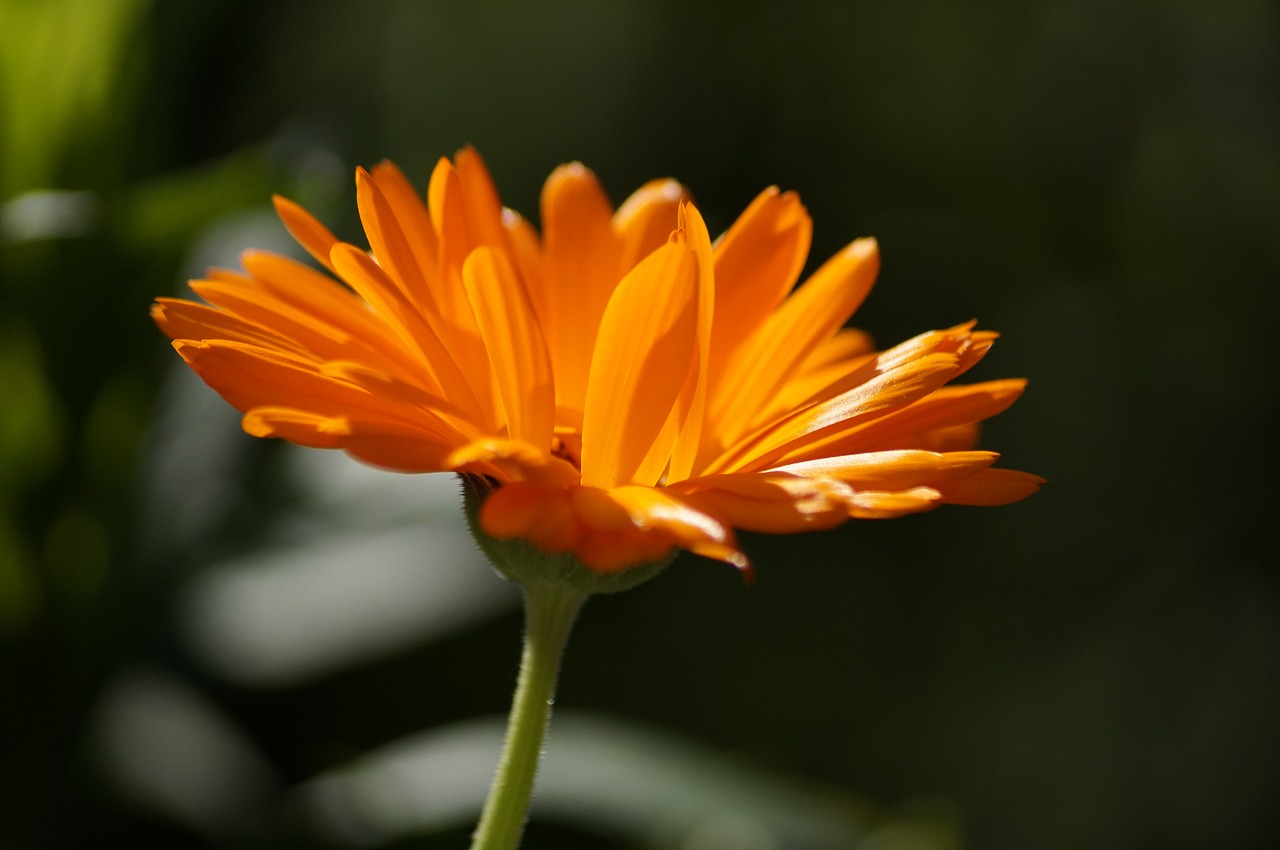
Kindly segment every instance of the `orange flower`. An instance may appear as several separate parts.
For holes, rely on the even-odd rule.
[[[242,414],[246,432],[319,448],[340,448],[365,462],[403,472],[455,471],[484,486],[480,526],[496,539],[524,538],[546,552],[570,552],[595,572],[612,572],[660,559],[678,547],[745,568],[733,529],[781,533],[834,527],[852,517],[895,517],[945,504],[999,505],[1025,498],[1043,482],[1035,475],[992,467],[997,453],[972,450],[978,422],[1005,410],[1024,389],[1021,379],[945,386],[985,355],[997,335],[967,324],[927,333],[878,353],[863,333],[842,327],[871,288],[880,261],[874,240],[854,240],[792,292],[808,253],[812,222],[795,194],[766,189],[714,245],[697,210],[674,180],[653,180],[614,211],[592,173],[577,163],[552,173],[541,195],[541,236],[519,215],[502,207],[481,157],[468,148],[436,166],[424,201],[389,162],[356,173],[358,207],[371,250],[341,242],[298,205],[278,197],[275,208],[294,237],[340,281],[285,257],[247,252],[243,272],[215,271],[191,288],[209,304],[158,298],[152,314],[187,363]]]

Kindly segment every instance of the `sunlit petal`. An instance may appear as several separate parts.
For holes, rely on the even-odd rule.
[[[679,395],[696,352],[698,257],[686,244],[672,242],[650,255],[620,283],[600,322],[599,343],[593,356],[583,421],[582,472],[584,485],[607,487],[630,482],[650,452]],[[668,456],[677,434],[669,434]]]
[[[530,293],[544,325],[556,372],[557,401],[563,405],[581,408],[584,402],[593,349],[607,303],[621,277],[621,242],[612,227],[613,209],[593,173],[579,163],[559,167],[546,182],[541,199],[545,265],[541,291]]]

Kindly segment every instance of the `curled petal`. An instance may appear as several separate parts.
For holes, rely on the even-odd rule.
[[[990,466],[999,456],[993,452],[977,451],[944,453],[916,450],[899,450],[825,458],[799,462],[775,468],[779,472],[787,472],[801,476],[833,478],[860,489],[873,490],[902,490],[926,484],[931,485],[971,475]]]
[[[919,487],[904,491],[881,492],[877,491],[856,491],[845,502],[849,517],[867,519],[887,519],[930,510],[941,504],[941,495],[938,490],[928,487]]]
[[[738,547],[731,529],[717,518],[702,511],[673,494],[645,486],[608,489],[588,487],[564,487],[518,482],[500,487],[485,502],[479,515],[484,531],[498,538],[524,537],[549,552],[571,551],[587,566],[605,573],[661,559],[673,548],[682,548],[744,568],[749,564]]]
[[[293,408],[264,406],[250,409],[241,420],[244,431],[252,436],[281,438],[300,445],[318,448],[340,448],[340,438],[351,433],[350,420],[344,416],[330,416]]]
[[[508,472],[503,476],[505,480],[526,480],[551,486],[566,487],[577,483],[578,473],[569,463],[534,446],[517,440],[484,439],[472,442],[453,450],[445,460],[446,467],[457,471],[467,471],[473,464],[486,464]]]
[[[672,488],[681,491],[683,500],[698,509],[721,518],[732,527],[763,533],[790,533],[832,528],[848,518],[841,498],[849,489],[837,481],[808,478],[783,472],[719,475],[680,483]]]

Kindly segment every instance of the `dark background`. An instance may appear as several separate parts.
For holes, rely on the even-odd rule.
[[[263,443],[239,434],[236,415],[181,367],[147,317],[148,301],[251,246],[291,250],[269,207],[273,191],[298,199],[347,239],[359,239],[351,170],[391,157],[422,187],[436,159],[470,142],[484,155],[507,204],[536,218],[540,182],[559,163],[578,158],[596,171],[616,203],[653,176],[682,179],[717,233],[768,184],[799,191],[816,221],[812,265],[860,234],[880,238],[884,272],[856,322],[883,344],[975,317],[1004,336],[973,378],[1030,377],[1027,396],[986,428],[983,444],[1051,482],[1040,495],[1008,509],[953,508],[889,523],[857,522],[829,534],[746,540],[759,571],[752,588],[726,567],[684,556],[650,585],[588,604],[567,656],[548,764],[528,848],[1267,848],[1280,846],[1280,579],[1272,553],[1277,399],[1273,325],[1280,287],[1280,7],[1264,0],[1071,0],[871,3],[507,2],[193,2],[0,0],[0,845],[7,847],[464,847],[479,799],[462,774],[488,776],[493,753],[467,737],[473,719],[505,712],[521,626],[512,594],[468,551],[447,483],[366,471],[343,457]],[[416,741],[437,784],[418,786],[387,766]]]

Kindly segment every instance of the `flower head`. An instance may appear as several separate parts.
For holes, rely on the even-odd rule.
[[[1021,379],[948,386],[986,354],[997,336],[970,323],[928,332],[881,352],[864,333],[843,327],[871,288],[880,261],[874,240],[855,240],[793,290],[808,254],[812,222],[795,194],[768,188],[714,244],[696,207],[674,180],[650,181],[614,211],[593,174],[578,163],[560,167],[547,180],[541,199],[541,233],[501,203],[480,156],[468,149],[437,163],[424,200],[391,163],[357,171],[358,207],[370,249],[341,242],[300,206],[278,197],[275,205],[288,230],[333,277],[280,255],[247,252],[241,272],[219,270],[190,285],[207,303],[158,298],[152,315],[190,367],[239,411],[247,433],[319,448],[340,448],[370,464],[406,472],[454,471],[485,483],[479,525],[496,539],[522,538],[547,553],[571,553],[593,571],[612,572],[660,560],[677,547],[746,567],[733,529],[780,533],[829,528],[853,518],[895,517],[946,504],[999,505],[1025,498],[1043,482],[1035,475],[993,467],[997,453],[973,450],[977,423],[1006,409],[1024,389]]]

